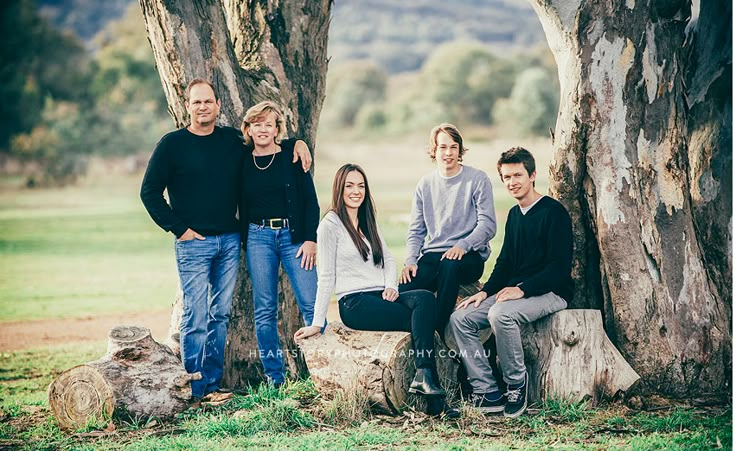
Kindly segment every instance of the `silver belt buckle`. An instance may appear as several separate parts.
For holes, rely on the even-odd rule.
[[[269,226],[271,229],[278,230],[282,228],[283,228],[283,219],[269,219]],[[282,221],[282,226],[276,227],[273,224],[274,221],[278,221],[278,220]]]

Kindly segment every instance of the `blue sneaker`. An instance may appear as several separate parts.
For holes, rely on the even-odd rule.
[[[484,413],[499,413],[504,411],[504,407],[506,403],[506,396],[501,394],[497,395],[495,400],[493,399],[492,394],[488,393],[479,394],[477,393],[473,393],[470,398],[470,402],[473,407]]]
[[[528,389],[528,373],[525,373],[523,385],[512,389],[510,385],[506,394],[507,400],[505,408],[503,409],[505,417],[515,418],[523,414],[527,407]]]

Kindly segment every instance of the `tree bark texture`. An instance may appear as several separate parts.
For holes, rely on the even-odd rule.
[[[691,10],[690,1],[629,0],[625,2],[550,0],[532,1],[557,62],[561,86],[561,103],[556,127],[555,158],[551,170],[551,194],[562,201],[570,212],[574,223],[576,296],[572,308],[603,308],[609,335],[650,387],[666,395],[685,396],[727,393],[731,376],[731,207],[732,201],[731,106],[731,4],[725,1],[695,2]]]
[[[338,390],[348,393],[361,392],[367,397],[373,410],[378,413],[397,414],[409,401],[408,387],[414,375],[414,355],[411,345],[411,335],[407,332],[385,332],[359,331],[351,329],[338,322],[332,322],[324,334],[301,340],[299,346],[306,360],[311,379],[318,391],[325,396],[329,396]]]
[[[179,359],[168,347],[158,343],[151,337],[150,330],[135,326],[117,326],[110,331],[106,355],[96,361],[73,367],[61,373],[49,386],[49,405],[61,428],[66,429],[77,429],[85,426],[90,420],[103,421],[110,418],[115,414],[141,419],[152,417],[170,419],[186,409],[191,395],[191,380],[200,379],[200,374],[186,374]]]
[[[313,150],[318,121],[323,101],[327,63],[327,35],[331,4],[329,0],[300,0],[284,2],[273,0],[197,0],[189,2],[174,2],[163,0],[139,0],[144,16],[149,39],[172,116],[178,128],[189,123],[185,105],[185,90],[189,81],[198,77],[213,81],[221,102],[219,123],[239,128],[246,108],[264,100],[274,100],[284,108],[288,135],[304,139]],[[258,355],[254,329],[252,291],[243,262],[233,304],[228,338],[223,385],[237,386],[262,379],[263,374]],[[293,375],[303,372],[304,366],[291,338],[301,323],[287,277],[280,273],[280,293],[279,330],[287,362],[287,371]]]

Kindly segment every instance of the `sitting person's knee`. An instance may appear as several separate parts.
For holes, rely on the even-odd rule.
[[[468,325],[467,318],[467,312],[464,308],[459,310],[455,310],[451,315],[449,319],[449,323],[452,328],[460,329]]]
[[[488,314],[488,319],[491,324],[508,324],[516,321],[516,316],[514,311],[508,308],[502,303],[496,303],[489,309]]]

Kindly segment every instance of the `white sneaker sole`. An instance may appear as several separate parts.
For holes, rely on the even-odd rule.
[[[500,413],[504,412],[504,407],[502,404],[501,406],[485,407],[477,407],[478,410],[485,414],[492,413]]]

